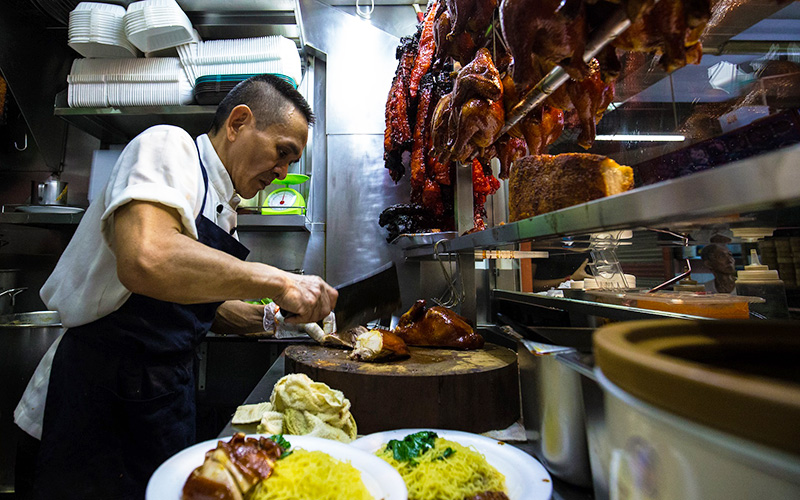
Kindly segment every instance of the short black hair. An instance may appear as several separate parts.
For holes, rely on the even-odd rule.
[[[280,112],[284,107],[291,105],[298,109],[304,116],[310,126],[314,123],[315,117],[308,103],[302,95],[293,85],[283,78],[272,74],[263,74],[251,77],[239,83],[226,95],[218,106],[211,127],[211,132],[215,134],[221,129],[233,109],[237,106],[243,104],[247,105],[253,113],[256,120],[256,126],[262,130],[271,125],[282,122],[285,118],[284,114]]]

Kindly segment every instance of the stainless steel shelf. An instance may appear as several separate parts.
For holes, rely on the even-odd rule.
[[[604,317],[619,321],[657,319],[713,320],[712,318],[632,307],[584,300],[544,296],[530,293],[508,291],[492,290],[492,300],[520,303],[530,305],[563,310],[573,314]]]
[[[739,161],[707,171],[632,190],[628,192],[448,240],[439,245],[439,253],[450,253],[481,248],[492,248],[527,240],[601,232],[610,230],[668,226],[672,223],[686,225],[694,221],[701,225],[702,220],[795,205],[800,202],[800,146],[792,146],[781,150]],[[433,246],[405,250],[404,254],[408,259],[433,256]]]
[[[108,143],[124,144],[149,127],[161,124],[175,125],[184,129],[192,135],[196,136],[208,131],[216,110],[216,106],[187,105],[183,106],[160,106],[85,108],[70,108],[67,103],[67,91],[65,90],[56,95],[54,114],[80,129]]]
[[[308,231],[305,215],[274,215],[240,214],[238,218],[238,230],[243,231]],[[11,212],[1,212],[0,217],[0,224],[38,225],[42,226],[57,225],[77,225],[82,219],[84,212],[72,214],[55,214]]]
[[[73,225],[77,226],[84,214],[83,212],[71,214],[45,214],[41,213],[37,214],[18,212],[2,212],[0,215],[0,224],[12,224],[35,225],[47,226],[48,225]]]
[[[237,218],[239,231],[306,231],[306,216],[299,214],[286,215],[278,214],[265,215],[253,214],[240,214]]]

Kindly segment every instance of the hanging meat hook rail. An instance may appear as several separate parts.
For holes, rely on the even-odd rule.
[[[505,124],[496,137],[500,137],[507,132],[531,111],[540,104],[570,78],[567,72],[560,66],[556,66],[529,91],[525,96],[510,112],[506,119]],[[587,44],[584,54],[584,58],[588,63],[594,57],[608,44],[628,28],[632,24],[621,7],[599,28],[593,33],[593,37]]]

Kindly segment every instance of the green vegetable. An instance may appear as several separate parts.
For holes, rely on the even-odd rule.
[[[452,455],[456,453],[456,450],[453,449],[449,447],[447,447],[442,453],[440,456],[436,457],[435,461],[436,460],[443,460]]]
[[[262,305],[266,305],[274,301],[271,300],[273,299],[268,298],[264,298],[262,299],[248,300],[244,300],[244,302],[251,304]]]
[[[279,459],[282,459],[290,455],[294,451],[290,451],[291,447],[292,447],[291,443],[286,440],[283,435],[277,434],[269,437],[269,439],[276,443],[282,448],[283,452]]]
[[[398,461],[407,461],[414,465],[416,464],[415,458],[420,456],[429,450],[434,447],[435,439],[438,437],[436,433],[431,431],[422,431],[408,435],[402,440],[390,440],[387,444],[387,449],[392,451],[394,459]]]

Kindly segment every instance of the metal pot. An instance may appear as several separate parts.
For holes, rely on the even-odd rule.
[[[55,180],[49,180],[39,183],[31,181],[31,205],[67,205],[68,183]]]
[[[13,421],[13,413],[36,367],[43,356],[62,331],[60,317],[56,311],[40,311],[0,316],[0,380],[4,380],[0,390],[0,437],[0,482],[0,492],[13,491],[14,477],[14,461],[16,446],[16,434]]]
[[[16,288],[18,276],[21,271],[20,269],[0,269],[0,292],[7,289]]]

